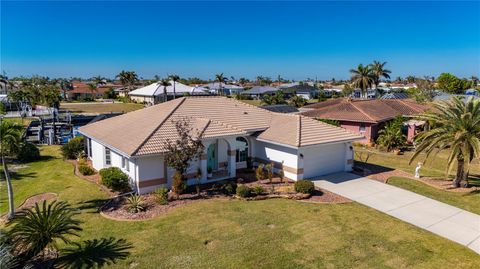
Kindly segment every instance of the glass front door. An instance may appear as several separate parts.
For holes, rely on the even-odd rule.
[[[207,168],[209,167],[213,170],[217,170],[218,162],[217,160],[216,143],[214,144],[210,144],[208,148],[207,155]]]

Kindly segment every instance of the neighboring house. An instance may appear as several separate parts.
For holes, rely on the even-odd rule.
[[[385,123],[393,119],[399,115],[409,117],[423,113],[427,107],[410,100],[391,99],[385,100],[353,100],[346,98],[339,98],[308,105],[302,108],[302,115],[318,119],[325,119],[338,121],[341,127],[366,137],[360,142],[365,143],[376,141],[380,130],[384,127]],[[415,122],[411,125],[407,125],[405,130],[407,134],[407,141],[412,142],[417,130],[418,122]]]
[[[269,86],[255,86],[250,89],[242,92],[240,93],[243,95],[247,95],[252,97],[259,98],[263,95],[265,94],[269,94],[271,95],[278,91],[278,88]]]
[[[158,83],[154,83],[137,89],[129,92],[128,94],[132,101],[153,105],[158,103],[164,100],[165,95],[164,94],[165,87]],[[202,87],[192,87],[175,81],[175,96],[181,97],[187,94],[190,95],[203,95],[207,94],[205,91],[206,89]],[[174,91],[174,82],[170,80],[170,86],[166,86],[167,99],[173,99]]]
[[[480,98],[479,96],[475,95],[457,94],[452,94],[441,92],[438,93],[433,99],[434,102],[443,101],[447,101],[451,99],[453,97],[457,97],[461,99],[465,102],[467,101],[469,97],[474,97],[472,98],[476,99]]]
[[[300,96],[307,100],[314,99],[318,97],[319,90],[316,88],[307,84],[303,84],[301,85],[297,85],[282,89],[283,92],[287,95],[295,95]]]
[[[221,85],[221,89],[220,87],[220,83],[216,82],[214,82],[206,85],[205,87],[207,87],[210,91],[211,92],[215,94],[220,94],[219,90],[222,89],[223,89],[223,91],[226,95],[230,95],[239,94],[245,90],[244,87],[236,85],[223,83]]]
[[[343,171],[351,171],[353,163],[353,149],[351,143],[363,137],[342,129],[304,116],[275,113],[225,97],[183,97],[174,100],[81,127],[79,131],[86,136],[87,154],[96,170],[112,166],[119,167],[129,175],[131,185],[138,193],[148,193],[160,187],[170,187],[174,170],[166,166],[163,158],[166,140],[174,141],[177,137],[175,122],[181,120],[188,121],[195,136],[201,134],[204,150],[199,159],[192,161],[186,176],[190,185],[196,182],[194,178],[197,170],[201,170],[201,183],[207,183],[228,178],[235,178],[237,169],[246,168],[248,159],[257,164],[274,162],[276,172],[282,167],[286,177],[293,180],[317,177],[321,175]],[[207,174],[208,168],[213,169],[213,177],[209,178]]]
[[[103,98],[104,94],[111,89],[119,87],[121,85],[109,84],[98,84],[96,89],[92,91],[87,82],[72,82],[73,89],[65,91],[66,95],[63,97],[67,100],[80,100],[86,98],[92,98],[94,99]],[[64,90],[59,89],[61,95],[64,96]]]
[[[367,89],[365,93],[360,89],[355,89],[352,97],[355,98],[360,99],[365,98],[364,94],[367,94],[366,95],[366,99],[375,99],[377,96],[377,89]]]
[[[329,96],[335,95],[340,96],[342,94],[344,86],[342,85],[340,86],[330,87],[322,89],[321,92],[327,97],[331,97]]]

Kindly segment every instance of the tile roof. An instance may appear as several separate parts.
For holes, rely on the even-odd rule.
[[[350,100],[346,98],[338,98],[327,101],[305,106],[304,110],[301,114],[309,117],[336,120],[353,121],[377,123],[392,119],[398,115],[405,115],[403,116],[419,114],[425,111],[428,107],[414,102],[410,100],[389,99],[385,100],[373,99],[375,100]]]
[[[225,97],[184,97],[147,108],[131,112],[114,118],[108,119],[81,127],[80,132],[124,153],[131,156],[163,153],[165,150],[164,145],[167,139],[173,140],[177,138],[177,133],[175,127],[175,122],[182,119],[187,121],[196,135],[202,134],[202,138],[211,138],[235,135],[245,135],[260,131],[258,138],[276,143],[297,147],[340,141],[361,139],[362,137],[337,127],[302,116],[275,113]]]

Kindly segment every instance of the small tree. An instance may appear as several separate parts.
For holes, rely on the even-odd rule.
[[[256,178],[259,182],[260,181],[264,179],[265,179],[264,166],[265,165],[261,164],[256,168],[255,172],[256,176]]]
[[[406,137],[402,133],[402,129],[401,131],[403,119],[402,117],[398,117],[387,124],[384,129],[379,132],[380,134],[378,140],[377,138],[377,143],[385,147],[389,151],[396,149],[398,149],[404,145],[406,141]]]
[[[273,176],[274,172],[273,174],[274,163],[272,162],[268,164],[267,164],[265,168],[266,168],[267,178],[269,179],[269,183],[271,184],[273,179]]]
[[[197,159],[203,151],[204,147],[200,139],[202,136],[195,137],[187,119],[182,119],[174,122],[178,137],[175,141],[167,139],[164,145],[166,151],[164,155],[165,164],[175,169],[178,174],[175,178],[183,183],[185,179],[184,175],[189,166],[191,161]],[[177,195],[180,189],[173,190]]]
[[[280,182],[283,183],[284,177],[285,176],[284,173],[284,163],[282,160],[281,165],[281,167],[279,171],[278,170],[279,179],[280,177]]]

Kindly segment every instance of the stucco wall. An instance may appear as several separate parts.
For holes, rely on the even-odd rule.
[[[103,168],[104,168],[104,146],[93,140],[91,142],[92,149],[91,147],[92,157],[91,157],[93,168],[98,171]]]
[[[360,132],[360,129],[361,123],[359,122],[341,121],[340,124],[341,127],[351,132],[359,134],[365,136],[365,139],[363,139],[356,142],[365,143],[369,143],[371,140],[376,138],[378,131],[378,127],[376,124],[368,123],[364,123],[365,127],[365,132]]]
[[[295,149],[283,146],[272,144],[265,142],[260,141],[256,141],[250,140],[254,143],[253,150],[253,156],[261,159],[266,160],[282,163],[283,161],[283,165],[294,169],[298,169],[298,158],[297,149]],[[289,178],[294,180],[298,179],[298,174],[286,171],[284,171],[285,176]],[[287,168],[283,170],[288,170]]]

